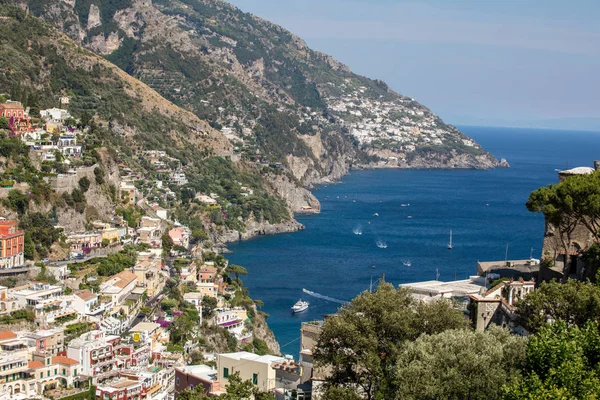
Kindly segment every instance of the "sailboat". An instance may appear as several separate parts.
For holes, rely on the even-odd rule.
[[[447,246],[447,247],[450,251],[453,247],[452,242],[452,230],[450,230],[450,233],[449,242]]]

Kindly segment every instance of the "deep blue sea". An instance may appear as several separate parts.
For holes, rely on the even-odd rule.
[[[465,170],[373,170],[352,172],[339,184],[319,186],[314,192],[322,204],[321,214],[296,218],[307,227],[303,232],[261,237],[228,246],[234,253],[227,255],[231,262],[245,266],[250,274],[243,279],[252,297],[264,301],[264,311],[269,314],[268,323],[282,347],[282,353],[297,354],[299,350],[299,330],[301,321],[320,319],[323,315],[335,312],[341,304],[304,294],[303,288],[324,296],[347,301],[366,289],[384,273],[386,280],[394,284],[435,279],[437,269],[440,280],[464,279],[477,273],[477,261],[504,260],[507,246],[509,260],[540,256],[543,233],[543,216],[528,212],[525,206],[529,193],[537,188],[557,181],[556,169],[579,166],[593,166],[593,159],[600,159],[600,133],[464,126],[461,130],[476,140],[498,158],[505,157],[512,168],[487,171]],[[310,301],[310,308],[304,313],[292,315],[289,308],[300,298]],[[453,250],[447,250],[450,229],[453,233]]]

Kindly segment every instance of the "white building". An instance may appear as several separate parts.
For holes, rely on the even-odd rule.
[[[50,108],[52,109],[40,110],[40,114],[42,118],[46,119],[50,119],[50,120],[63,122],[67,119],[72,118],[72,117],[68,111],[64,109],[54,108]]]
[[[136,275],[129,271],[123,271],[104,282],[100,287],[101,294],[111,296],[113,305],[117,305],[123,303],[136,287]]]
[[[101,376],[105,377],[118,375],[118,370],[116,369],[115,356],[115,347],[120,344],[120,337],[115,335],[107,335],[104,331],[95,330],[87,333],[69,342],[67,349],[67,357],[80,361],[81,365],[82,374],[92,377],[96,377]]]

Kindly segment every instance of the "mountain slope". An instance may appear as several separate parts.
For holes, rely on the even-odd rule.
[[[496,159],[455,128],[446,124],[424,106],[389,89],[385,83],[358,76],[329,56],[309,49],[303,41],[284,29],[218,0],[44,0],[21,0],[35,14],[51,22],[85,46],[101,54],[175,103],[191,111],[227,136],[234,147],[234,152],[250,162],[281,163],[301,185],[337,178],[354,165],[413,167],[490,168],[502,165]]]
[[[264,223],[275,224],[291,220],[290,213],[283,200],[277,196],[271,181],[261,176],[261,172],[242,162],[232,162],[232,147],[225,137],[195,115],[166,100],[145,84],[132,77],[103,58],[79,46],[68,37],[13,6],[4,5],[0,0],[0,38],[0,93],[8,93],[11,100],[19,100],[35,114],[41,109],[57,106],[60,95],[71,96],[69,111],[86,122],[86,135],[84,141],[84,152],[90,164],[101,163],[112,185],[118,187],[123,171],[118,165],[130,169],[142,193],[168,208],[179,221],[206,231],[216,240],[232,231],[246,232],[248,225],[256,230],[264,229]],[[118,198],[110,198],[107,184],[104,193],[98,187],[98,196],[88,196],[87,207],[68,211],[63,202],[59,204],[58,217],[62,225],[73,230],[82,229],[97,212],[89,213],[90,208],[106,210],[100,217],[108,218],[115,208],[123,205]],[[165,173],[149,162],[146,155],[148,150],[161,150],[166,152],[169,161],[181,166],[189,181],[186,186],[169,185],[174,197],[164,198],[154,195],[158,182],[165,180]],[[214,193],[219,199],[219,207],[206,207],[193,201],[196,193]],[[301,194],[310,197],[304,189]],[[283,175],[277,178],[286,181]]]

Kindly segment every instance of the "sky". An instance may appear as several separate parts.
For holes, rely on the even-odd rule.
[[[600,4],[600,0],[423,0],[416,1],[378,0],[230,0],[237,7],[282,26],[304,39],[311,48],[330,54],[359,74],[384,80],[395,90],[421,102],[449,123],[460,124],[586,129],[600,130]]]

